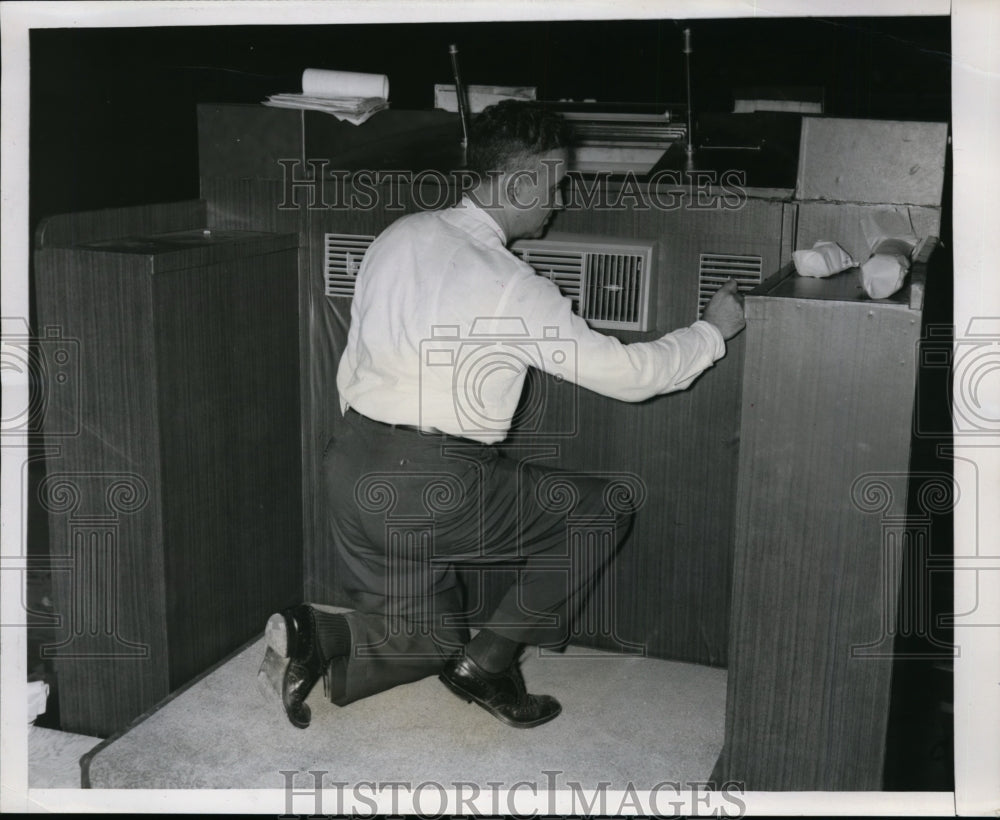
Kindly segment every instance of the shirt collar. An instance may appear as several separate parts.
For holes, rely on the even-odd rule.
[[[493,231],[499,239],[502,245],[506,246],[507,242],[507,238],[504,230],[485,209],[480,206],[467,194],[463,194],[459,204],[456,209],[466,214],[475,221],[487,227]]]

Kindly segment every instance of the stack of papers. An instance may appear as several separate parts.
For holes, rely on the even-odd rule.
[[[386,75],[308,68],[302,74],[302,93],[284,93],[272,95],[262,104],[271,106],[324,112],[357,125],[363,123],[375,113],[388,107],[389,82]]]
[[[824,90],[818,87],[751,87],[734,90],[734,113],[775,112],[792,112],[814,114],[823,114],[823,107]]]
[[[388,101],[378,97],[359,98],[353,97],[343,97],[331,98],[308,96],[302,94],[284,93],[270,96],[262,103],[267,106],[321,111],[356,125],[363,123],[375,113],[389,107]]]

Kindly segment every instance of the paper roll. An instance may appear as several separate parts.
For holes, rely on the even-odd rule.
[[[389,86],[387,76],[383,75],[309,68],[303,72],[302,87],[304,96],[327,98],[340,98],[344,97],[388,99]]]

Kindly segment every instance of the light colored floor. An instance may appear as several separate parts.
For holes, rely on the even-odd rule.
[[[80,758],[100,743],[100,738],[64,732],[31,725],[28,734],[28,744],[29,788],[81,788],[81,777]]]
[[[433,677],[382,693],[342,708],[324,700],[321,685],[309,697],[314,722],[305,732],[289,725],[276,696],[265,700],[254,684],[263,649],[261,639],[93,754],[88,768],[92,788],[141,788],[282,788],[285,771],[325,771],[343,781],[534,782],[544,788],[548,772],[590,788],[605,780],[615,788],[651,788],[655,783],[707,781],[722,746],[726,689],[726,670],[640,657],[626,657],[572,647],[566,654],[534,654],[524,660],[524,673],[532,691],[557,694],[564,708],[557,720],[531,730],[512,729],[455,696]]]

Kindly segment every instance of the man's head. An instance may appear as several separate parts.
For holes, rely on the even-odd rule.
[[[568,157],[568,131],[564,118],[537,103],[507,100],[487,108],[474,119],[469,136],[466,167],[480,179],[477,189],[479,201],[504,229],[508,240],[541,235],[553,213],[563,206],[559,189],[566,172]]]

